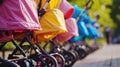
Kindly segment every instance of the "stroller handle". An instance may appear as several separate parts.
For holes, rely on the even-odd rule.
[[[89,9],[93,6],[94,2],[93,0],[88,0],[85,5],[85,9]],[[89,6],[89,4],[90,4],[90,5]]]
[[[40,9],[42,1],[40,0],[40,2],[38,6],[38,15],[40,19],[40,15],[41,16],[46,12],[45,8],[46,9],[50,1],[51,0],[46,0],[46,2],[41,10]]]
[[[46,9],[47,5],[49,4],[50,0],[46,0],[46,2],[43,8],[44,9]]]
[[[85,11],[89,10],[92,6],[94,3],[94,1],[92,0],[88,0],[85,5],[84,8],[77,18],[76,21],[78,21],[80,17],[84,12]],[[90,5],[89,6],[89,4],[90,4]]]

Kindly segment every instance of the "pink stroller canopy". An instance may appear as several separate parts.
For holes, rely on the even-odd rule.
[[[55,39],[55,40],[60,42],[64,41],[68,41],[70,39],[74,36],[78,36],[79,34],[78,33],[78,29],[76,21],[74,18],[69,18],[65,20],[66,22],[66,27],[68,31],[68,32],[58,35],[57,36]]]
[[[63,12],[65,19],[70,18],[74,12],[74,7],[66,0],[62,0],[58,8],[59,9]]]
[[[2,4],[0,6],[0,23],[1,27],[0,25],[0,30],[24,30],[22,29],[26,30],[30,30],[28,29],[33,30],[37,30],[41,28],[38,20],[36,5],[35,6],[34,0],[4,0]]]

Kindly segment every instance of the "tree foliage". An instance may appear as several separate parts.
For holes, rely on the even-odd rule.
[[[91,19],[94,19],[94,14],[97,13],[100,15],[99,24],[103,25],[104,26],[108,26],[114,31],[116,35],[120,34],[120,31],[118,31],[120,28],[120,0],[93,0],[94,2],[93,6],[92,7],[89,11],[89,16],[90,14]],[[72,4],[76,4],[81,8],[83,8],[87,0],[67,0]]]

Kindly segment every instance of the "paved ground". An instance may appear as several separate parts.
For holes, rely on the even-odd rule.
[[[87,56],[85,59],[77,61],[72,67],[120,67],[120,45],[105,45],[105,46],[93,53]],[[11,52],[7,52],[7,54],[4,54],[7,56],[8,53],[12,53]],[[1,52],[0,51],[0,56],[2,56]],[[6,56],[5,59],[7,58]]]
[[[120,67],[120,45],[105,45],[104,47],[91,54],[88,56],[83,60],[78,61],[72,66],[75,67]]]

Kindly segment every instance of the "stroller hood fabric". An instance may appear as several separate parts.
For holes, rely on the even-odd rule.
[[[61,34],[56,36],[55,40],[59,42],[66,41],[67,41],[73,37],[74,36],[78,36],[79,35],[78,32],[77,24],[75,19],[73,18],[70,18],[66,19],[65,23],[66,21],[66,27],[68,31],[68,32]]]
[[[40,29],[40,26],[37,14],[36,7],[34,0],[4,0],[2,4],[0,6],[0,23],[1,27],[0,25],[0,30],[24,30],[22,29],[26,30],[30,30],[28,29],[32,30],[36,30]]]
[[[77,22],[78,27],[79,35],[85,36],[89,36],[89,33],[87,28],[84,22],[82,21],[78,21],[80,22]]]
[[[79,35],[81,36],[76,36],[71,38],[71,39],[68,41],[72,43],[77,42],[81,40],[83,40],[81,39],[85,36],[83,36]]]
[[[73,13],[72,17],[76,19],[82,11],[83,10],[76,5],[73,5],[74,9],[74,13]]]
[[[58,7],[61,2],[61,0],[50,0],[49,5],[48,3],[47,9],[51,9],[58,8]],[[45,3],[46,3],[47,0],[41,0],[41,6],[40,9],[42,9],[43,8]],[[35,0],[36,4],[39,5],[40,1],[40,0]]]
[[[65,19],[70,18],[74,12],[74,7],[66,0],[62,0],[58,8],[59,9],[63,12]]]
[[[78,28],[79,36],[73,37],[68,41],[73,42],[77,42],[83,38],[86,37],[88,37],[91,33],[90,34],[84,22],[83,21],[79,21],[78,23],[77,21]]]
[[[77,19],[79,17],[79,20],[76,21],[84,21],[85,24],[92,22],[91,21],[90,17],[86,15],[85,11],[77,6],[78,5],[73,5],[73,6],[75,10],[72,16],[73,18]],[[80,15],[81,16],[79,16],[79,15]]]
[[[92,38],[97,38],[98,36],[97,30],[90,24],[86,26],[88,27],[87,28],[89,33]]]
[[[47,10],[45,14],[42,16],[41,17],[39,20],[42,27],[42,30],[38,31],[34,31],[34,33],[40,43],[41,42],[46,41],[51,39],[57,35],[58,34],[64,33],[67,32],[66,25],[65,27],[65,22],[63,14],[60,10],[56,9],[49,9],[51,10]]]

